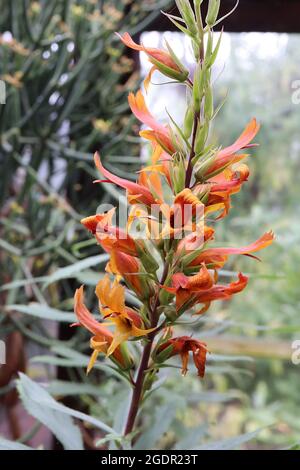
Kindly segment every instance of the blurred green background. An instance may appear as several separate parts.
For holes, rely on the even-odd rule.
[[[119,192],[111,185],[91,185],[96,175],[91,154],[99,149],[109,169],[122,176],[134,178],[140,162],[139,155],[147,156],[148,148],[137,137],[138,125],[128,110],[127,94],[138,87],[146,68],[145,60],[125,51],[112,32],[128,30],[133,34],[141,34],[168,2],[96,1],[2,1],[0,48],[0,78],[6,82],[7,94],[6,105],[0,105],[1,218],[0,223],[1,300],[0,339],[6,340],[8,364],[0,368],[0,436],[35,446],[54,447],[44,425],[24,414],[24,390],[21,404],[14,385],[17,370],[23,370],[33,379],[47,384],[47,391],[62,403],[97,417],[121,432],[129,390],[102,364],[88,377],[84,374],[88,355],[88,336],[84,331],[71,329],[74,289],[85,283],[87,304],[93,309],[93,290],[105,266],[106,258],[78,223],[80,218],[95,213],[98,204],[118,200]],[[293,82],[299,78],[298,55],[300,36],[270,33],[224,34],[220,58],[215,70],[216,107],[228,95],[225,105],[217,117],[211,138],[224,146],[233,142],[254,115],[263,124],[258,139],[260,146],[248,160],[252,175],[241,193],[233,198],[233,208],[229,217],[218,223],[216,244],[245,246],[270,228],[276,232],[276,243],[262,253],[262,263],[240,257],[231,259],[222,275],[227,282],[239,269],[251,276],[248,290],[231,301],[218,304],[193,327],[200,339],[205,339],[211,352],[206,378],[200,381],[192,370],[183,380],[177,368],[164,369],[157,389],[145,404],[143,431],[135,447],[158,448],[241,447],[262,449],[289,447],[300,441],[299,396],[298,392],[300,368],[292,363],[292,342],[300,338],[299,304],[300,256],[299,250],[300,224],[298,172],[300,168],[299,106],[292,102]],[[149,105],[157,117],[165,119],[165,107],[179,121],[184,107],[184,89],[179,86],[156,86],[162,79],[156,73],[148,99]],[[179,33],[166,33],[181,57],[191,66],[189,47]],[[92,426],[82,425],[85,446],[91,449],[103,434]],[[145,45],[162,45],[162,35],[152,32],[141,35]],[[154,399],[157,406],[156,414],[152,414]]]

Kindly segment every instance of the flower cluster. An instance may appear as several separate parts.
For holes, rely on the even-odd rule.
[[[228,215],[233,195],[239,192],[249,176],[249,168],[242,161],[248,156],[244,151],[254,146],[253,141],[259,130],[258,122],[253,118],[238,139],[229,147],[221,148],[208,141],[211,124],[216,115],[211,82],[212,68],[219,51],[221,36],[215,45],[212,30],[217,21],[220,2],[210,0],[205,24],[201,12],[201,0],[194,0],[193,8],[188,0],[176,0],[181,17],[167,15],[178,28],[190,37],[195,56],[196,66],[193,77],[177,57],[170,44],[166,42],[166,50],[145,47],[136,43],[128,33],[118,36],[127,47],[145,53],[153,66],[144,83],[146,91],[156,70],[187,88],[187,106],[183,126],[178,125],[171,117],[169,124],[158,122],[148,109],[142,91],[129,95],[129,105],[134,115],[147,128],[140,132],[141,137],[149,141],[152,151],[151,162],[140,170],[136,183],[119,177],[105,169],[98,152],[95,156],[95,164],[103,179],[96,180],[102,184],[112,183],[125,190],[130,209],[126,226],[122,228],[114,224],[115,209],[85,218],[81,222],[95,237],[98,243],[110,256],[105,277],[99,281],[96,289],[102,321],[98,322],[83,303],[83,286],[75,293],[75,311],[79,323],[93,334],[90,344],[93,351],[88,370],[92,369],[99,353],[104,353],[129,377],[134,389],[127,431],[131,432],[139,401],[145,390],[150,388],[160,366],[174,356],[181,356],[183,376],[187,371],[190,352],[200,377],[204,377],[207,348],[206,344],[189,336],[173,336],[177,320],[183,315],[203,315],[213,301],[229,299],[246,288],[249,279],[241,273],[229,284],[218,283],[218,273],[231,255],[245,255],[250,256],[271,244],[274,237],[272,232],[266,233],[253,243],[239,248],[214,248],[211,244],[215,237],[214,223]],[[136,364],[130,341],[141,341],[143,348],[140,364]],[[125,303],[127,290],[135,296],[140,307],[135,309]]]

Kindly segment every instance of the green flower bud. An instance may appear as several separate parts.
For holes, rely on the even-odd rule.
[[[169,304],[173,297],[173,294],[172,294],[168,292],[164,289],[161,289],[160,293],[159,294],[160,305],[164,306]]]
[[[204,90],[205,72],[206,71],[202,69],[201,64],[198,64],[194,75],[193,94],[193,98],[194,110],[197,114],[198,113],[200,112],[201,102],[203,96]]]
[[[158,263],[149,251],[148,251],[146,246],[142,247],[138,245],[138,252],[140,260],[147,273],[156,273],[159,267]]]
[[[205,95],[204,115],[206,120],[209,121],[212,119],[214,113],[214,109],[213,94],[212,87],[209,85],[206,90]]]
[[[217,19],[219,13],[220,5],[220,0],[210,0],[209,3],[208,10],[206,18],[206,21],[207,25],[212,26],[214,25]]]
[[[134,363],[133,359],[128,350],[127,344],[124,342],[119,346],[122,357],[124,361],[124,366],[121,367],[125,370],[129,369],[133,367]]]
[[[197,36],[198,31],[194,13],[189,0],[175,0],[177,7],[181,14],[190,32],[193,36]]]
[[[203,149],[205,145],[208,136],[209,128],[209,121],[206,120],[203,125],[199,128],[196,136],[195,147],[196,154],[200,153]]]
[[[178,313],[176,309],[175,305],[169,305],[164,309],[164,313],[167,319],[172,322],[176,321],[178,318]]]
[[[185,186],[185,178],[186,172],[183,159],[175,166],[173,175],[174,177],[174,189],[176,194],[177,194],[183,190]]]
[[[185,116],[184,123],[184,134],[187,139],[191,136],[192,130],[193,129],[194,113],[192,106],[189,106],[187,109]]]

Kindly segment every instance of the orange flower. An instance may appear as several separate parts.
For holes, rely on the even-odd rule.
[[[201,217],[201,220],[204,214],[205,206],[198,198],[189,188],[186,188],[176,195],[174,201],[174,205],[180,208],[183,222],[186,218],[185,211],[192,217]]]
[[[154,195],[156,204],[161,203],[162,203],[163,199],[163,190],[161,181],[160,176],[158,172],[146,167],[146,168],[142,169],[139,173],[138,183],[143,187],[148,188],[150,192]],[[139,202],[137,198],[135,202]]]
[[[230,300],[231,296],[240,292],[244,290],[248,283],[248,277],[243,275],[242,273],[239,273],[237,281],[233,282],[228,285],[216,285],[206,291],[197,293],[197,303],[202,303],[206,305],[196,314],[202,314],[207,311],[209,307],[211,302],[217,300]]]
[[[102,225],[101,223],[97,225],[97,230],[95,234],[96,239],[98,242],[106,252],[110,253],[115,250],[125,253],[132,256],[138,256],[138,243],[126,232],[120,228],[107,225]]]
[[[172,160],[171,156],[166,152],[157,144],[154,141],[152,144],[153,148],[153,152],[151,157],[151,161],[152,165],[148,166],[143,169],[145,171],[155,171],[161,174],[165,177],[167,182],[169,186],[173,189],[170,172],[170,163]]]
[[[204,292],[211,289],[214,283],[214,279],[207,269],[203,264],[198,274],[189,277],[181,273],[177,273],[172,276],[172,287],[163,286],[166,291],[172,293],[176,294],[176,308],[178,312],[189,309],[198,302],[198,297],[199,293]]]
[[[241,188],[243,183],[247,181],[249,176],[249,169],[246,164],[239,165],[234,171],[231,167],[226,169],[220,174],[208,181],[210,185],[209,194],[206,205],[209,208],[223,209],[222,213],[217,217],[217,220],[223,218],[228,215],[231,204],[231,196],[239,192]],[[208,209],[207,213],[211,211]]]
[[[96,238],[98,242],[106,252],[110,253],[113,250],[118,250],[123,253],[133,256],[138,256],[138,243],[125,231],[117,227],[110,225],[115,208],[105,214],[98,214],[82,219],[81,222]]]
[[[188,76],[188,72],[183,66],[179,65],[179,62],[174,60],[174,59],[169,52],[156,48],[147,48],[134,42],[129,33],[125,32],[122,37],[118,32],[117,35],[122,41],[126,46],[137,51],[145,52],[153,66],[150,71],[144,82],[145,88],[147,91],[153,72],[156,70],[160,70],[162,73],[180,81],[185,81]]]
[[[98,224],[100,228],[101,224],[105,226],[107,225],[111,225],[113,217],[115,213],[115,208],[112,209],[106,213],[101,214],[97,214],[93,216],[90,216],[85,218],[80,221],[92,234],[95,234],[97,230]]]
[[[94,365],[100,352],[106,354],[113,340],[113,333],[96,320],[84,304],[83,293],[83,285],[80,288],[76,290],[74,300],[75,300],[74,307],[74,311],[77,317],[79,324],[85,328],[94,335],[91,339],[90,345],[93,351],[87,370],[88,373]],[[113,355],[114,358],[123,368],[127,365],[120,348],[115,348]]]
[[[251,254],[259,251],[263,249],[272,244],[274,240],[274,236],[273,232],[268,232],[261,237],[253,243],[247,246],[239,248],[212,248],[205,250],[196,257],[190,264],[190,266],[199,266],[204,263],[211,268],[216,269],[222,268],[228,259],[229,255],[242,255],[251,256]]]
[[[196,233],[192,233],[188,235],[179,242],[176,253],[177,257],[182,258],[186,254],[190,253],[202,248],[205,243],[213,239],[215,231],[213,228],[206,226],[200,228],[200,230]]]
[[[168,348],[172,347],[169,357],[180,355],[182,360],[182,375],[185,376],[188,370],[189,352],[192,352],[193,356],[193,360],[196,367],[198,371],[198,375],[204,378],[206,361],[207,349],[207,345],[200,341],[188,336],[184,336],[171,339],[170,339],[164,343],[159,347],[157,352],[160,353]]]
[[[255,146],[255,144],[249,144],[255,137],[259,131],[260,127],[255,118],[247,126],[244,131],[234,144],[222,150],[218,153],[213,161],[212,165],[207,169],[205,173],[205,177],[209,178],[213,176],[223,169],[230,165],[238,162],[248,155],[240,155],[235,153],[243,149]]]
[[[140,134],[143,137],[158,144],[170,154],[172,155],[175,151],[175,149],[171,139],[170,134],[167,128],[156,121],[148,109],[146,105],[144,97],[140,89],[136,95],[130,92],[128,99],[130,107],[135,116],[144,124],[148,126],[152,130],[141,131]]]
[[[115,280],[112,285],[107,274],[98,284],[96,288],[96,294],[99,300],[99,304],[100,310],[105,319],[109,318],[109,321],[103,325],[111,325],[115,326],[115,332],[113,336],[113,339],[107,351],[107,356],[114,354],[115,351],[120,345],[131,337],[138,337],[145,336],[152,332],[155,329],[142,329],[143,323],[141,317],[132,309],[125,305],[125,288]]]
[[[139,274],[142,270],[140,263],[137,258],[121,252],[112,249],[110,260],[107,266],[106,270],[111,273],[118,276],[122,277],[125,281],[137,294],[141,296],[144,292],[143,286]]]
[[[95,164],[100,173],[102,173],[108,180],[97,180],[94,182],[109,182],[114,183],[122,188],[127,190],[128,194],[128,201],[134,203],[138,202],[145,205],[149,206],[156,203],[156,198],[152,194],[150,190],[146,186],[132,182],[114,175],[104,168],[101,162],[100,155],[96,151],[94,158]]]

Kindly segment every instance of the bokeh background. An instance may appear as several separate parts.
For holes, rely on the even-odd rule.
[[[124,49],[112,32],[128,30],[147,46],[163,46],[163,34],[154,30],[160,8],[172,8],[171,2],[117,0],[103,1],[90,0],[18,1],[2,0],[0,24],[0,79],[6,82],[6,105],[0,105],[0,180],[1,184],[0,235],[1,289],[0,337],[7,345],[7,364],[0,367],[0,437],[36,447],[57,448],[59,443],[30,401],[33,391],[22,389],[17,393],[15,379],[18,371],[23,371],[61,403],[102,420],[121,432],[129,392],[120,379],[99,362],[96,371],[87,377],[85,371],[89,349],[85,331],[71,329],[74,289],[84,282],[87,304],[97,312],[93,300],[94,286],[102,275],[107,258],[79,224],[80,218],[94,213],[99,203],[119,201],[119,191],[111,185],[91,185],[95,175],[92,154],[99,149],[107,167],[118,175],[133,179],[142,159],[146,161],[150,149],[138,137],[138,124],[128,110],[127,93],[139,87],[148,66],[145,57]],[[192,371],[182,380],[176,367],[163,370],[157,389],[145,404],[143,431],[135,446],[141,448],[219,448],[223,446],[255,449],[288,448],[300,442],[299,393],[300,366],[292,362],[292,343],[300,338],[299,304],[300,256],[300,186],[298,180],[300,168],[300,105],[295,98],[295,82],[300,79],[299,62],[300,33],[254,32],[225,33],[219,58],[214,73],[216,106],[227,99],[216,119],[210,138],[224,146],[233,142],[251,118],[256,115],[262,126],[258,139],[260,145],[247,160],[251,170],[250,181],[233,201],[234,206],[229,217],[218,224],[217,245],[244,246],[271,228],[276,232],[276,243],[262,254],[262,262],[234,257],[221,274],[227,281],[241,270],[251,276],[248,291],[226,303],[219,303],[192,328],[211,350],[206,378],[200,381]],[[163,84],[165,80],[156,73],[147,100],[156,118],[166,119],[166,108],[179,123],[184,113],[185,96],[183,87]],[[190,46],[181,33],[167,32],[166,37],[188,67],[193,68]],[[82,420],[80,426],[86,448],[93,448],[104,433]],[[152,414],[154,399],[157,407],[156,413]],[[234,19],[238,25],[238,9]]]

